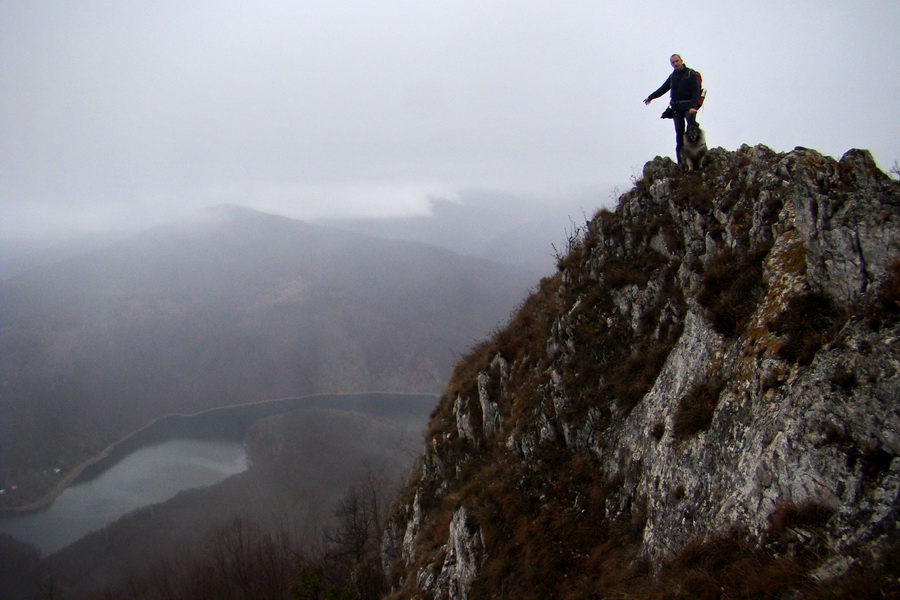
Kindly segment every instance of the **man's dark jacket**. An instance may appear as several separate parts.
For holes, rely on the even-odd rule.
[[[670,91],[670,104],[678,113],[683,113],[692,108],[698,108],[701,88],[699,80],[694,71],[685,66],[680,71],[674,70],[661,87],[649,96],[651,100],[657,98]]]

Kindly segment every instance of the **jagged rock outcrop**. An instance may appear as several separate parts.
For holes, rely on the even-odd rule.
[[[747,145],[734,152],[712,149],[703,173],[684,173],[668,159],[655,158],[613,212],[603,210],[574,235],[555,275],[543,280],[506,327],[460,362],[428,429],[424,454],[388,525],[382,555],[396,597],[446,598],[533,597],[690,597],[707,588],[716,594],[806,597],[896,587],[900,501],[900,184],[879,171],[868,151],[852,150],[838,161],[802,147],[786,154]]]

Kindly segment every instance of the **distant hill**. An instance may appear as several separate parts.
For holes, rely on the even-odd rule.
[[[520,269],[470,258],[427,244],[379,239],[234,207],[219,207],[199,220],[156,228],[67,260],[30,269],[0,284],[0,490],[0,504],[10,506],[36,500],[78,464],[122,436],[164,414],[193,412],[228,404],[322,392],[389,391],[436,392],[443,387],[454,359],[505,318],[526,293],[532,277]]]
[[[586,219],[585,211],[596,207],[599,192],[568,197],[551,202],[535,198],[484,191],[466,191],[460,193],[458,200],[432,199],[429,214],[385,219],[331,219],[323,222],[336,227],[382,237],[411,240],[436,244],[467,256],[475,256],[531,269],[537,279],[553,268],[556,253],[564,250],[565,241],[575,226]]]

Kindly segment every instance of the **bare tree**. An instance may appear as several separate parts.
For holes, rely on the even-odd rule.
[[[107,590],[102,600],[284,600],[374,600],[387,593],[386,579],[382,570],[379,552],[381,532],[394,488],[369,468],[356,485],[350,486],[335,507],[333,526],[323,530],[317,544],[305,537],[304,552],[286,522],[263,527],[245,517],[237,516],[211,534],[204,546],[197,549],[184,549],[184,556],[165,559],[149,567],[143,575],[132,578],[119,590]]]
[[[296,565],[294,559],[296,555],[286,530],[267,531],[243,517],[236,517],[226,526],[218,530],[213,536],[208,550],[217,579],[227,585],[226,598],[252,598],[266,600],[280,600],[286,597]]]
[[[389,502],[389,487],[384,479],[368,469],[365,477],[360,483],[349,488],[337,505],[335,513],[337,524],[325,533],[328,549],[325,557],[327,566],[334,577],[351,582],[360,600],[377,599],[386,591],[386,579],[382,569],[379,552],[381,534]]]

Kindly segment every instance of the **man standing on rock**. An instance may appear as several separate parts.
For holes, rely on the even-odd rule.
[[[663,114],[663,118],[674,118],[676,133],[676,160],[681,163],[681,150],[687,122],[691,122],[695,120],[700,101],[701,86],[699,78],[694,71],[686,66],[679,54],[673,54],[669,60],[674,70],[662,85],[654,92],[649,95],[643,102],[648,105],[655,99],[670,91],[670,108]]]

